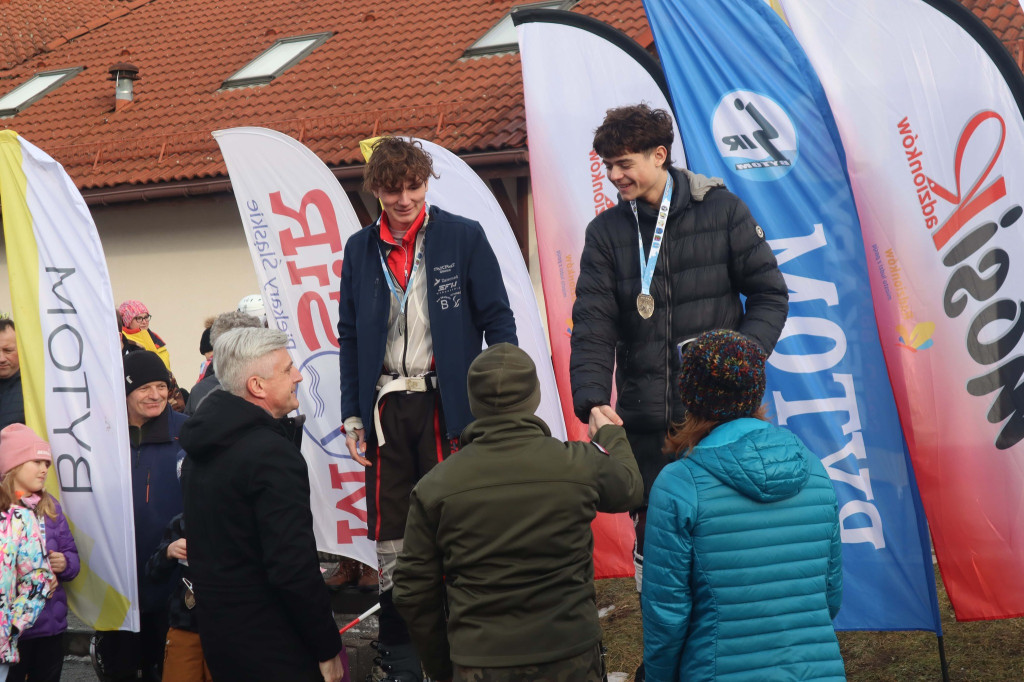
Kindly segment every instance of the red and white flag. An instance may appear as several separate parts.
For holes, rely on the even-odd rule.
[[[325,164],[303,144],[281,133],[263,128],[238,128],[213,132],[225,159],[266,308],[269,326],[288,333],[288,349],[304,380],[298,385],[299,411],[306,416],[301,450],[308,464],[316,545],[321,551],[348,556],[370,565],[376,565],[375,544],[367,539],[364,468],[350,459],[341,427],[339,357],[337,334],[338,308],[337,304],[344,244],[361,226],[346,194]]]

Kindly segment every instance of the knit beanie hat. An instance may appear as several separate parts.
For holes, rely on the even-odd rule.
[[[32,429],[20,423],[14,423],[0,430],[0,479],[11,471],[26,462],[37,460],[46,460],[52,462],[50,445],[44,440],[38,437]]]
[[[213,348],[210,339],[211,327],[206,327],[202,333],[199,346],[199,352],[204,355],[209,352],[212,352]]]
[[[149,314],[148,308],[141,302],[136,300],[125,300],[118,308],[118,312],[120,316],[123,327],[127,328],[132,321],[137,316]]]
[[[765,377],[764,366],[766,354],[757,343],[736,332],[727,330],[715,330],[703,333],[685,348],[682,355],[679,385],[681,401],[689,412],[701,417],[717,421],[727,421],[750,416],[760,407],[765,391]]]
[[[540,404],[540,387],[534,363],[527,353],[516,346],[508,343],[500,343],[489,347],[479,354],[469,367],[467,378],[468,396],[471,413],[477,418],[523,412],[533,414]]]
[[[129,353],[124,356],[124,368],[126,396],[135,390],[151,382],[161,381],[170,384],[170,378],[168,370],[162,359],[155,352],[144,350]]]

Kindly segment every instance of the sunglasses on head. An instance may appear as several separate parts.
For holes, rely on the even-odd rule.
[[[683,356],[687,347],[697,339],[697,337],[692,337],[677,344],[677,360],[681,365]]]

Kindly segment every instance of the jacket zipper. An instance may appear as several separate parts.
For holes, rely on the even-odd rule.
[[[671,425],[671,392],[672,340],[672,295],[671,278],[670,257],[665,258],[665,279],[667,306],[666,313],[666,333],[667,353],[665,369],[666,382],[665,391],[665,422],[667,426]],[[669,242],[669,233],[667,223],[662,248],[667,247]]]

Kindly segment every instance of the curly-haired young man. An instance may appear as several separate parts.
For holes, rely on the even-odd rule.
[[[407,628],[392,604],[393,569],[402,545],[410,494],[417,481],[451,452],[452,444],[472,418],[466,388],[467,370],[486,340],[488,345],[517,341],[514,318],[494,254],[479,223],[426,204],[428,180],[435,176],[430,156],[416,143],[393,136],[377,140],[364,172],[364,187],[380,200],[383,210],[380,219],[352,236],[346,244],[340,285],[339,320],[341,403],[349,454],[366,469],[368,536],[377,542],[381,598],[379,645],[383,667],[393,681],[421,680],[420,666]]]
[[[670,151],[674,136],[671,114],[641,104],[609,110],[592,143],[620,194],[619,204],[596,216],[587,228],[573,310],[570,373],[575,414],[586,423],[593,409],[624,425],[645,482],[645,504],[633,514],[637,525],[637,586],[641,586],[645,510],[652,483],[668,460],[662,451],[669,424],[682,421],[684,413],[675,379],[679,372],[676,345],[711,329],[733,329],[750,338],[770,354],[781,333],[788,311],[788,289],[764,233],[744,203],[718,180],[672,167]],[[613,368],[616,364],[617,405],[610,407]]]

